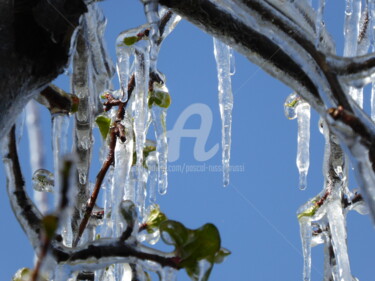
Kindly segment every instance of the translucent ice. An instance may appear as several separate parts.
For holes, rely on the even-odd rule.
[[[297,165],[300,175],[300,181],[299,186],[302,190],[306,188],[307,182],[307,175],[309,167],[309,154],[310,132],[310,106],[307,102],[303,102],[296,107],[297,114],[298,128],[297,151],[297,157],[296,161]]]
[[[52,192],[54,188],[54,175],[50,171],[43,169],[39,169],[34,172],[34,173],[32,178],[34,190],[44,192]]]
[[[219,107],[222,123],[222,154],[223,176],[223,183],[226,187],[229,183],[230,160],[231,138],[232,115],[233,103],[233,96],[231,84],[231,56],[232,58],[231,48],[214,37],[214,54],[216,61],[218,76]]]

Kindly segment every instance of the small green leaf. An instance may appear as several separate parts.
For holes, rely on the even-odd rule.
[[[160,91],[151,91],[153,92],[149,92],[149,96],[148,105],[150,109],[154,104],[158,106],[163,108],[167,108],[170,106],[171,102],[171,98],[169,93],[168,92]]]
[[[129,37],[124,38],[124,40],[123,41],[125,45],[130,46],[134,44],[139,41],[139,38],[136,36],[133,36]]]
[[[208,280],[211,271],[214,263],[222,262],[225,256],[229,255],[229,251],[220,247],[221,242],[220,235],[216,227],[212,224],[206,224],[200,228],[195,230],[188,229],[182,224],[175,221],[168,220],[161,223],[159,228],[160,230],[162,240],[167,244],[174,245],[177,256],[181,259],[179,266],[183,267],[192,280]]]
[[[301,100],[300,97],[298,97],[298,96],[289,103],[285,104],[285,106],[290,107],[295,107],[300,100]]]
[[[27,268],[20,268],[15,274],[12,279],[12,281],[29,281],[31,278],[32,273],[31,269]]]
[[[310,217],[314,216],[317,210],[318,210],[318,206],[315,206],[311,207],[302,212],[297,215],[298,220],[299,220],[303,217]]]
[[[146,229],[148,233],[152,233],[156,231],[159,227],[161,223],[167,220],[167,219],[166,215],[162,212],[161,213],[159,205],[156,204],[152,207],[154,207],[150,212],[148,217],[146,221]]]
[[[43,217],[42,222],[42,226],[46,235],[48,239],[52,239],[54,236],[58,226],[58,218],[54,215],[47,215]]]
[[[107,136],[110,128],[111,123],[111,119],[105,116],[101,115],[99,115],[95,120],[95,121],[99,128],[101,134],[104,140]]]

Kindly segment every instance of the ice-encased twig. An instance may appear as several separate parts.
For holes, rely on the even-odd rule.
[[[43,136],[41,128],[41,122],[39,110],[38,106],[34,100],[31,100],[26,107],[26,111],[27,119],[26,117],[28,135],[29,139],[30,162],[31,170],[32,174],[39,169],[43,168],[45,161],[45,157]],[[45,192],[34,191],[33,197],[35,202],[39,209],[42,214],[46,213],[48,209],[48,205],[47,196]]]
[[[114,163],[115,163],[112,180],[112,186],[108,187],[111,189],[111,204],[112,208],[111,213],[111,223],[113,226],[112,237],[119,237],[124,230],[124,226],[122,222],[122,218],[119,212],[119,208],[120,204],[124,198],[127,187],[126,186],[130,176],[130,171],[133,159],[133,143],[132,132],[131,127],[127,126],[126,127],[127,138],[124,144],[118,137],[117,142],[115,149]],[[105,210],[108,212],[110,210]]]
[[[369,3],[369,15],[370,35],[370,42],[372,53],[375,53],[375,28],[374,30],[375,24],[375,2],[374,0],[370,0]],[[371,99],[370,103],[371,109],[371,119],[375,121],[375,82],[372,82],[371,87]]]
[[[73,59],[72,89],[72,93],[78,96],[80,100],[77,113],[75,115],[74,137],[73,150],[77,156],[76,169],[77,167],[77,186],[78,192],[76,202],[76,210],[72,219],[72,227],[74,232],[77,230],[79,222],[82,216],[82,211],[88,199],[89,195],[88,183],[89,169],[91,158],[92,130],[92,126],[91,124],[93,119],[92,112],[92,103],[93,105],[91,94],[93,94],[92,75],[91,76],[92,69],[87,39],[87,26],[85,17],[83,17],[80,30],[78,32],[75,52]]]
[[[372,163],[369,157],[369,153],[370,145],[366,139],[367,135],[361,135],[361,131],[354,131],[359,129],[361,129],[355,121],[358,120],[348,113],[344,112],[338,113],[342,115],[335,115],[336,111],[331,112],[331,116],[327,120],[329,125],[332,130],[339,138],[342,143],[345,144],[353,165],[359,187],[360,187],[361,193],[369,207],[372,219],[375,221],[375,176]],[[345,123],[344,121],[346,114],[352,118],[351,123]]]
[[[15,133],[15,129],[13,126],[8,136],[4,137],[2,141],[2,154],[6,177],[7,177],[7,191],[9,199],[13,212],[22,228],[26,234],[35,251],[38,253],[41,245],[40,238],[42,215],[35,205],[33,201],[30,199],[25,190],[25,185],[18,157]]]
[[[218,94],[220,114],[222,123],[222,155],[223,177],[223,185],[226,186],[229,184],[230,160],[231,138],[232,115],[233,103],[233,96],[231,84],[231,48],[214,37],[214,53],[216,61],[218,77]]]
[[[310,133],[310,105],[303,101],[299,104],[298,104],[296,109],[297,115],[298,128],[297,149],[297,157],[296,162],[299,172],[299,188],[303,190],[307,187],[307,176],[310,162],[309,161],[309,155]]]

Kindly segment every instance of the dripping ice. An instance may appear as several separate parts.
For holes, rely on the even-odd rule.
[[[233,58],[233,55],[230,47],[225,44],[214,38],[214,54],[216,62],[218,75],[218,94],[220,114],[222,123],[222,155],[223,177],[223,185],[226,186],[229,184],[230,160],[231,138],[232,115],[233,103],[233,96],[231,84],[231,62]]]
[[[298,127],[297,142],[297,155],[296,162],[299,173],[299,187],[302,191],[306,188],[307,184],[307,177],[309,166],[309,154],[310,132],[310,105],[299,97],[296,93],[291,93],[287,98],[284,104],[284,110],[285,116],[289,119],[293,119],[297,118]]]
[[[296,161],[299,172],[300,179],[299,180],[299,185],[300,189],[304,190],[307,185],[307,177],[309,166],[309,154],[310,132],[310,106],[307,102],[302,102],[296,107],[297,115],[298,128],[297,149],[297,157]]]

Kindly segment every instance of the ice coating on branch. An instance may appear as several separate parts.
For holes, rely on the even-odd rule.
[[[112,233],[113,237],[119,237],[124,230],[124,226],[122,223],[122,218],[119,212],[119,207],[125,195],[126,189],[126,185],[129,179],[130,175],[130,171],[133,159],[133,140],[132,136],[131,125],[123,121],[126,133],[126,141],[124,144],[118,137],[117,142],[115,149],[115,165],[113,173],[111,191],[112,198],[111,202],[112,208],[111,217],[111,221],[113,224],[113,231]]]
[[[373,0],[371,0],[369,4],[369,14],[370,34],[371,50],[374,54],[375,50],[375,28],[374,30],[375,24],[375,1]],[[375,120],[375,82],[372,82],[371,85],[371,100],[370,104],[371,108],[371,119],[374,120]]]
[[[299,220],[300,228],[300,233],[302,244],[302,249],[304,261],[303,278],[304,281],[310,281],[311,279],[311,245],[312,239],[311,222],[309,218],[302,218]]]
[[[318,6],[315,24],[316,34],[316,44],[315,44],[318,49],[321,47],[321,42],[322,32],[324,29],[323,15],[324,15],[325,0],[319,0],[319,4]]]
[[[214,37],[214,54],[216,62],[218,75],[218,92],[219,106],[222,123],[222,155],[223,177],[223,185],[226,186],[229,184],[230,160],[231,138],[232,115],[233,103],[233,96],[231,84],[231,58],[233,55],[231,52],[231,48]]]
[[[52,144],[54,164],[54,172],[55,184],[54,193],[55,207],[56,209],[60,201],[61,191],[61,176],[60,174],[63,156],[65,156],[68,152],[68,146],[67,142],[68,138],[69,120],[69,116],[63,115],[54,115],[52,118]]]
[[[297,157],[296,161],[300,176],[299,183],[299,189],[304,190],[307,185],[307,177],[309,166],[309,154],[310,132],[310,106],[307,102],[302,102],[296,107],[298,127],[297,150]]]

